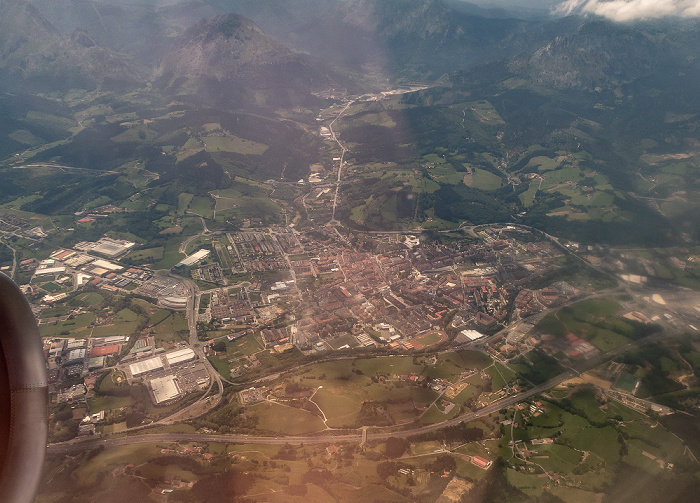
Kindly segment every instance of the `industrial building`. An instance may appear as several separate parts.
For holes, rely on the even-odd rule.
[[[70,350],[67,354],[65,358],[64,364],[68,365],[74,363],[81,362],[86,358],[87,354],[87,350],[84,348]]]
[[[137,377],[143,374],[157,370],[163,369],[163,363],[160,357],[155,357],[145,360],[134,363],[129,366],[129,370],[133,377]]]
[[[173,366],[174,365],[191,361],[195,359],[195,354],[193,350],[189,348],[171,352],[165,355],[169,365]]]
[[[62,267],[49,267],[36,269],[35,274],[37,276],[46,276],[51,275],[62,274],[66,272],[66,268],[61,266]]]
[[[152,351],[153,347],[147,343],[149,342],[147,338],[143,338],[136,341],[136,342],[129,353],[134,354]]]
[[[463,330],[459,333],[468,339],[472,341],[484,337],[484,334],[474,330]]]
[[[95,243],[95,245],[92,251],[108,257],[113,258],[127,252],[131,248],[135,245],[135,243],[122,240],[116,240],[104,237]]]
[[[65,350],[69,351],[75,349],[83,348],[87,346],[87,341],[84,339],[67,339],[65,345]]]
[[[177,310],[186,309],[188,300],[187,297],[181,297],[167,296],[169,297],[164,297],[160,299],[160,303],[165,307]]]
[[[474,456],[471,461],[472,463],[480,468],[484,469],[488,469],[492,464],[492,462],[480,456]]]
[[[182,260],[179,264],[186,266],[190,266],[200,261],[206,257],[210,254],[210,250],[201,249],[196,252]]]
[[[173,375],[168,375],[163,377],[152,379],[149,384],[153,395],[153,400],[156,405],[176,398],[181,395],[181,390],[177,381],[177,378]]]
[[[119,352],[120,347],[119,344],[114,344],[110,345],[102,346],[92,348],[90,354],[91,357],[98,357],[120,353]]]
[[[88,370],[90,371],[98,369],[103,368],[105,364],[105,357],[103,356],[99,356],[97,357],[93,357],[89,358],[88,363]]]

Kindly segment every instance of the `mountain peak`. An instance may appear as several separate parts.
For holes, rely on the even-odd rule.
[[[258,63],[276,61],[290,56],[291,52],[267,36],[249,19],[236,14],[226,14],[200,21],[175,40],[171,51],[164,59],[154,75],[156,79],[170,74],[192,77],[206,77],[221,81],[240,71],[243,66]]]
[[[256,33],[263,34],[262,30],[246,17],[233,13],[218,15],[204,24],[211,27],[212,31],[218,31],[227,39],[243,34],[247,31],[252,31]]]
[[[251,19],[235,14],[224,14],[198,22],[175,40],[152,75],[152,79],[158,87],[175,89],[197,101],[220,104],[224,103],[249,104],[294,103],[310,99],[312,92],[321,91],[337,85],[325,68],[318,67],[307,58],[290,50],[269,37]]]

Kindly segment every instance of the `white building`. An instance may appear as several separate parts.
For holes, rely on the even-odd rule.
[[[150,359],[141,361],[134,363],[129,366],[129,370],[133,377],[137,377],[145,373],[152,372],[150,371],[158,370],[163,368],[163,363],[160,357],[155,357]]]
[[[201,249],[196,252],[182,260],[179,264],[186,266],[190,266],[200,261],[206,257],[210,254],[210,250]]]
[[[179,397],[181,392],[177,379],[174,375],[169,375],[151,380],[149,384],[153,393],[154,401],[157,404]]]
[[[464,330],[459,333],[473,341],[478,339],[484,337],[484,334],[474,330]]]
[[[61,274],[65,273],[66,269],[65,267],[48,267],[44,268],[40,268],[36,269],[35,274],[37,276],[43,276]]]
[[[193,350],[189,348],[171,352],[165,355],[170,366],[191,361],[195,359],[195,354]]]

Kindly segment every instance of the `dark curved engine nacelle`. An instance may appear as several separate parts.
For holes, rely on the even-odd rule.
[[[42,471],[46,448],[47,435],[48,393],[46,370],[42,345],[34,316],[25,297],[13,281],[0,272],[0,500],[5,503],[30,503],[34,500]]]

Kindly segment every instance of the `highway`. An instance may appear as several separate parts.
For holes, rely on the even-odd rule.
[[[550,380],[529,390],[506,397],[474,412],[468,413],[448,421],[410,429],[386,432],[370,432],[365,429],[352,434],[324,434],[301,436],[289,436],[273,437],[242,435],[227,435],[184,433],[156,433],[152,434],[142,431],[137,434],[106,438],[99,438],[76,442],[72,441],[60,444],[51,444],[46,451],[51,454],[69,454],[95,448],[100,446],[111,447],[142,443],[202,442],[273,445],[296,444],[343,443],[362,443],[363,441],[382,440],[393,437],[402,438],[431,432],[486,416],[505,407],[512,405],[555,386],[576,375],[576,371],[570,370]]]
[[[343,443],[363,443],[369,440],[381,440],[393,437],[404,437],[423,434],[439,430],[443,428],[474,420],[527,399],[597,366],[619,355],[647,344],[658,342],[668,337],[682,333],[681,328],[674,323],[666,323],[664,330],[632,342],[563,370],[561,374],[543,383],[521,392],[506,397],[480,409],[440,423],[400,430],[396,427],[376,428],[370,431],[366,428],[358,429],[351,433],[340,429],[336,435],[330,430],[315,435],[266,437],[262,436],[204,434],[190,433],[148,433],[149,426],[140,427],[119,436],[99,437],[86,440],[82,439],[48,446],[47,453],[68,454],[94,448],[101,445],[108,447],[139,443],[158,442],[170,443],[179,441],[282,445],[286,444]],[[171,424],[177,420],[186,418],[187,414],[204,405],[204,400],[208,400],[207,410],[218,405],[222,397],[223,389],[221,377],[206,358],[197,337],[196,323],[198,308],[198,287],[193,281],[184,279],[189,289],[187,312],[190,332],[190,346],[205,364],[210,377],[210,391],[214,382],[218,382],[218,391],[214,399],[204,397],[195,403],[165,419],[160,420],[157,424]],[[663,307],[676,315],[675,319],[685,326],[688,322],[681,309],[669,309],[670,305]],[[530,318],[529,322],[535,321],[551,310],[546,310]],[[480,340],[461,347],[477,347],[483,344],[485,340]],[[610,294],[614,289],[598,292],[593,297]],[[193,415],[199,415],[205,411],[199,410]],[[574,255],[571,251],[561,247],[567,252]],[[497,337],[504,330],[491,337]],[[510,330],[514,326],[509,326],[505,330]],[[581,300],[577,299],[567,304]]]
[[[620,347],[605,354],[601,354],[582,363],[575,368],[570,368],[552,379],[531,388],[496,401],[476,411],[466,413],[448,421],[407,429],[391,431],[367,431],[359,428],[355,433],[340,433],[336,434],[322,433],[316,435],[296,436],[276,436],[228,435],[185,433],[148,433],[147,428],[130,435],[88,439],[48,445],[47,452],[51,454],[70,454],[96,448],[100,446],[110,447],[144,443],[202,442],[275,445],[294,444],[345,443],[364,443],[365,441],[382,440],[393,437],[403,438],[432,432],[464,422],[469,422],[520,402],[556,386],[625,352],[633,350],[647,344],[658,342],[672,334],[659,332]]]
[[[528,390],[497,401],[477,411],[468,413],[451,420],[435,424],[404,430],[376,433],[367,431],[363,434],[362,430],[352,434],[325,434],[301,436],[289,436],[273,437],[242,435],[227,435],[184,433],[158,433],[150,434],[145,431],[132,435],[104,438],[99,438],[76,442],[72,441],[60,444],[51,444],[46,451],[51,454],[70,454],[95,448],[101,446],[110,447],[144,443],[170,443],[182,441],[189,442],[202,442],[275,445],[294,444],[345,443],[362,443],[365,436],[367,441],[386,439],[392,437],[406,437],[430,432],[488,415],[504,407],[512,405],[552,387],[574,376],[575,371],[568,371],[545,383]]]

